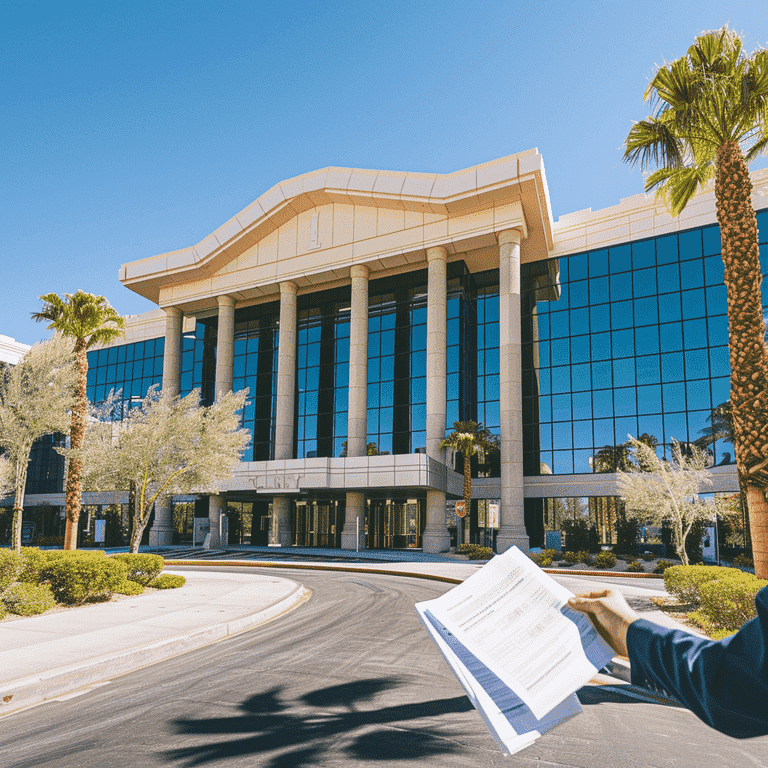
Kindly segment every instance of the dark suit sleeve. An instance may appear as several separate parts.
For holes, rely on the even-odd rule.
[[[768,586],[758,593],[756,600],[757,617],[746,624],[734,635],[719,642],[703,639],[679,630],[670,630],[643,619],[637,620],[630,625],[627,637],[633,684],[663,692],[676,698],[710,726],[731,736],[743,738],[768,734]]]

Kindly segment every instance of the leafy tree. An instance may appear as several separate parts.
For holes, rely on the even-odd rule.
[[[130,552],[138,552],[142,536],[156,501],[174,494],[216,492],[220,482],[232,476],[234,466],[240,459],[250,439],[249,431],[239,428],[240,414],[248,391],[224,394],[210,407],[200,406],[200,394],[197,389],[182,399],[161,393],[156,386],[150,389],[140,407],[129,409],[121,420],[94,419],[89,426],[87,439],[80,454],[85,466],[84,484],[87,488],[98,491],[135,489],[135,510],[130,538]],[[117,397],[110,402],[120,402]]]
[[[76,374],[73,364],[72,343],[57,334],[53,339],[35,344],[16,366],[6,366],[0,373],[0,448],[5,450],[4,471],[10,474],[10,485],[14,493],[12,532],[12,546],[19,552],[21,545],[21,527],[29,457],[34,441],[47,434],[68,431],[69,411],[73,403]],[[0,478],[0,487],[4,484]]]
[[[686,550],[686,540],[697,520],[704,519],[711,520],[714,516],[714,504],[698,498],[699,491],[712,483],[706,468],[706,453],[694,447],[690,453],[684,452],[678,442],[673,441],[671,461],[660,459],[650,447],[631,437],[629,442],[637,464],[647,467],[646,471],[638,470],[618,473],[621,496],[628,510],[634,513],[644,522],[660,523],[666,520],[670,523],[674,547],[683,564],[687,565],[689,560]]]
[[[75,365],[77,372],[77,381],[74,404],[71,410],[70,445],[73,450],[68,467],[65,497],[66,519],[64,549],[76,549],[78,525],[81,507],[82,481],[83,468],[78,452],[82,448],[88,412],[87,389],[87,375],[88,371],[87,350],[96,345],[103,345],[112,342],[123,333],[124,319],[113,309],[105,298],[79,290],[74,294],[65,294],[65,300],[53,292],[39,297],[43,302],[43,310],[31,315],[35,320],[49,322],[48,329],[52,329],[74,340]]]
[[[645,188],[665,197],[672,216],[680,213],[699,188],[713,179],[728,297],[729,338],[731,363],[731,401],[737,469],[748,504],[757,577],[768,578],[768,503],[764,492],[768,484],[768,353],[761,302],[761,282],[756,217],[751,199],[752,187],[747,164],[768,149],[768,51],[760,50],[748,56],[743,53],[741,38],[727,28],[700,34],[684,56],[658,69],[644,95],[656,108],[654,114],[634,125],[627,136],[625,161],[659,167],[646,178]]]

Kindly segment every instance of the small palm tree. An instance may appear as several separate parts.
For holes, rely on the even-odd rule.
[[[684,56],[660,68],[646,89],[645,98],[657,107],[653,115],[635,124],[626,139],[625,161],[658,168],[646,178],[645,188],[665,196],[672,216],[680,213],[699,188],[713,179],[728,297],[729,339],[731,358],[731,398],[735,451],[740,482],[748,501],[756,575],[768,578],[768,504],[764,493],[768,483],[768,360],[760,288],[761,281],[756,218],[751,199],[752,186],[747,164],[768,149],[768,51],[762,49],[746,57],[738,34],[726,28],[700,34]]]
[[[480,423],[471,421],[458,421],[453,423],[454,431],[441,442],[441,449],[449,448],[461,453],[463,458],[464,491],[465,509],[469,512],[471,500],[471,457],[482,451],[489,451],[497,448],[495,436]]]
[[[111,306],[105,297],[95,295],[79,290],[74,294],[65,294],[65,300],[53,292],[42,296],[43,310],[32,314],[33,319],[50,324],[46,327],[73,339],[77,377],[74,403],[71,416],[70,447],[74,453],[69,459],[65,497],[66,521],[64,549],[76,549],[78,525],[81,507],[83,462],[78,453],[82,448],[86,425],[88,404],[86,392],[88,367],[87,350],[98,344],[108,344],[123,334],[124,320]]]

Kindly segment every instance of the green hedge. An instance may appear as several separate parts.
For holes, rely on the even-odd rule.
[[[127,579],[114,588],[114,593],[124,595],[132,596],[142,594],[146,588],[141,584],[132,580]]]
[[[133,553],[120,554],[114,555],[111,558],[126,565],[128,581],[136,582],[144,587],[150,584],[163,570],[165,563],[164,559],[160,555]]]
[[[123,564],[111,558],[96,557],[86,554],[79,556],[54,557],[45,568],[42,575],[49,583],[57,601],[67,604],[81,604],[87,600],[108,598],[121,583],[126,580],[127,569]]]
[[[23,616],[31,616],[43,613],[54,607],[56,603],[50,588],[47,584],[38,585],[27,583],[20,583],[10,586],[2,595],[2,603],[11,613]]]
[[[597,568],[609,569],[615,567],[617,560],[615,554],[609,550],[605,550],[598,553],[595,557],[594,563]]]
[[[462,554],[467,556],[469,560],[490,560],[494,554],[491,548],[482,546],[475,544],[461,544],[457,550],[457,554]]]
[[[680,601],[697,606],[700,604],[700,591],[703,585],[717,579],[732,577],[742,572],[735,569],[724,567],[695,565],[683,566],[668,567],[664,572],[664,581],[666,590],[676,596]]]
[[[559,556],[560,553],[556,550],[552,549],[545,549],[540,552],[534,553],[529,553],[530,559],[540,567],[546,567],[551,566],[554,558]]]
[[[700,590],[701,611],[717,628],[731,632],[737,631],[748,621],[756,616],[755,597],[758,591],[768,585],[768,581],[759,579],[751,574],[735,571],[736,575],[702,584]]]
[[[41,579],[41,573],[48,561],[47,553],[35,547],[21,547],[22,567],[17,580],[26,583],[37,584]]]
[[[0,592],[4,591],[17,579],[22,567],[22,557],[14,550],[0,550]]]
[[[163,574],[153,581],[150,586],[159,589],[166,589],[183,587],[186,582],[185,577],[175,574]]]

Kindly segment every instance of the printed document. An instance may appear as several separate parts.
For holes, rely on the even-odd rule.
[[[530,743],[543,731],[581,710],[574,692],[589,681],[615,654],[584,615],[567,607],[567,599],[573,595],[540,569],[514,546],[502,555],[494,557],[486,566],[449,592],[433,600],[419,603],[416,607],[430,635],[446,658],[497,741],[508,745],[504,751],[516,751]]]

